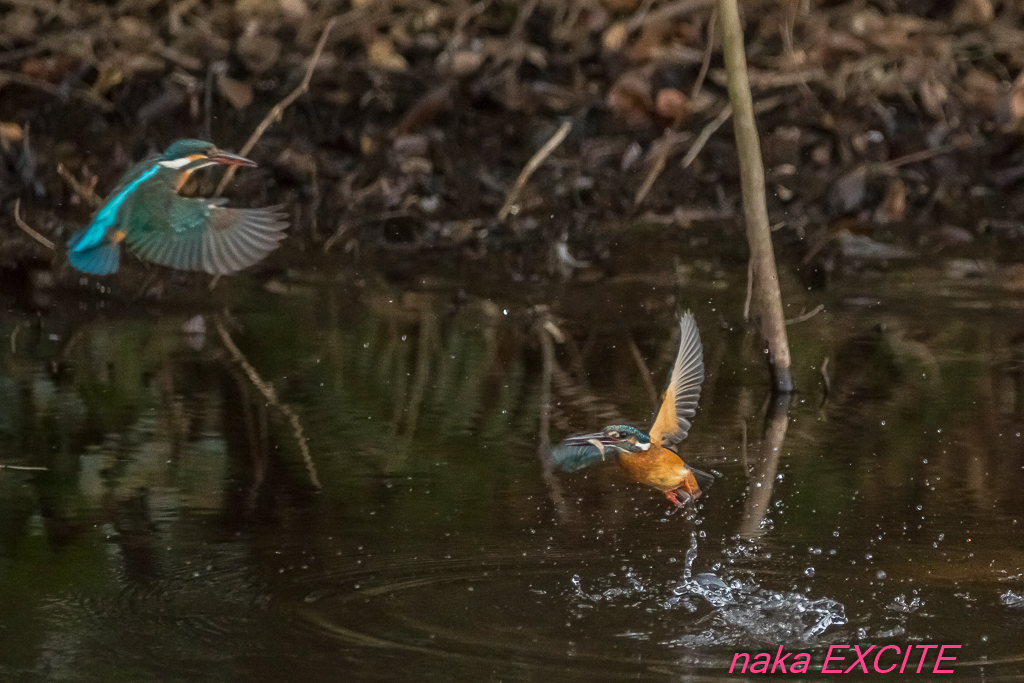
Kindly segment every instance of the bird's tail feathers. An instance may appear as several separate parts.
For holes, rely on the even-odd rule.
[[[74,267],[83,272],[95,275],[104,275],[116,272],[119,266],[120,245],[104,242],[92,248],[77,252],[74,248],[80,241],[87,231],[83,230],[75,234],[68,242],[68,261]]]
[[[697,482],[701,490],[705,490],[715,483],[716,478],[713,474],[688,466],[690,470]]]

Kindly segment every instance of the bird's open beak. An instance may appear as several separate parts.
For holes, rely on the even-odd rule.
[[[580,446],[591,445],[598,449],[602,455],[606,454],[611,446],[616,442],[603,432],[579,435],[566,438],[563,445]]]
[[[230,166],[240,166],[255,167],[258,165],[255,162],[242,156],[227,152],[218,150],[217,152],[208,155],[208,159],[216,164]]]

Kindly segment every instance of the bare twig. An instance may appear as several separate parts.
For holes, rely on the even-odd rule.
[[[311,456],[307,438],[297,415],[289,405],[280,402],[272,384],[263,380],[234,343],[230,335],[221,321],[217,320],[215,325],[223,343],[233,358],[241,367],[252,383],[268,402],[280,410],[288,419],[292,426],[301,454],[306,466],[311,484],[318,489],[322,488],[315,465]]]
[[[949,153],[969,148],[971,145],[953,144],[948,144],[911,153],[886,162],[882,162],[883,165],[890,168],[896,168],[914,163],[916,163]]]
[[[272,124],[280,120],[285,110],[299,97],[308,91],[313,73],[321,57],[329,35],[337,20],[337,16],[329,20],[324,28],[301,83],[290,93],[270,110],[251,135],[245,144],[239,151],[239,155],[246,156]],[[237,167],[232,166],[227,171],[218,186],[214,194],[215,197],[220,195],[231,180]]]
[[[641,215],[640,219],[644,222],[662,225],[673,225],[681,227],[688,227],[695,222],[719,220],[730,218],[734,215],[732,211],[726,211],[716,208],[694,207],[677,206],[671,213],[661,214],[649,211]]]
[[[672,130],[666,130],[662,137],[651,146],[654,153],[654,160],[650,169],[635,197],[635,205],[641,204],[649,193],[657,179],[663,171],[669,157],[681,144],[691,137],[688,132],[676,132]],[[691,146],[684,158],[681,165],[684,169],[691,165],[710,138],[732,114],[732,109],[730,105],[726,105],[716,118],[706,124]]]
[[[636,193],[634,205],[639,206],[644,200],[665,167],[670,156],[680,145],[692,136],[687,132],[677,132],[668,128],[663,134],[652,146],[653,162],[643,183]]]
[[[82,183],[69,171],[60,163],[58,163],[57,170],[58,174],[71,188],[76,195],[91,208],[95,209],[101,205],[102,200],[96,193],[93,188]]]
[[[795,318],[789,319],[785,321],[786,325],[790,325],[800,323],[812,318],[819,313],[823,311],[825,307],[824,304],[820,304],[809,312],[800,315]]]
[[[20,217],[20,197],[15,202],[13,213],[15,221],[20,228],[40,244],[52,251],[56,251],[54,243],[45,237],[30,226]]]
[[[566,138],[572,127],[571,121],[565,121],[555,133],[531,158],[522,170],[515,183],[508,193],[505,201],[498,214],[498,220],[504,220],[511,212],[520,193],[532,175],[546,159]]]
[[[830,357],[826,356],[823,361],[820,367],[820,373],[822,377],[824,385],[824,393],[826,398],[832,392],[830,375],[828,373],[828,368]]]
[[[707,42],[703,60],[700,71],[691,91],[691,100],[697,97],[701,89],[707,74],[713,52],[714,40],[714,31],[718,14],[717,8],[714,8],[708,22],[707,31]]]
[[[692,163],[711,137],[732,115],[732,109],[731,105],[726,105],[714,119],[704,126],[694,143],[688,151],[682,162],[681,166],[685,169]]]

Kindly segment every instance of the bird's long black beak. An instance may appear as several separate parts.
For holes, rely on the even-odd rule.
[[[566,438],[563,442],[564,445],[573,446],[585,446],[589,444],[595,447],[604,454],[616,440],[610,438],[606,433],[602,432],[593,433],[571,436]]]
[[[256,167],[257,163],[242,156],[219,150],[208,155],[208,159],[219,165]]]

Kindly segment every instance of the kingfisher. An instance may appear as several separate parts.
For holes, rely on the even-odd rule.
[[[615,456],[621,469],[634,480],[663,492],[678,508],[702,495],[700,483],[706,488],[715,480],[712,475],[687,466],[678,454],[678,446],[688,435],[699,400],[704,375],[703,350],[694,316],[688,312],[680,318],[680,344],[659,411],[649,432],[624,424],[607,426],[599,432],[568,437],[550,453],[552,462],[567,471],[572,472]]]
[[[125,242],[140,258],[179,270],[200,271],[215,275],[232,274],[256,263],[277,247],[287,227],[281,207],[251,208],[227,208],[223,198],[184,198],[178,194],[192,173],[201,168],[217,165],[255,167],[256,163],[244,157],[221,150],[212,144],[201,140],[183,139],[173,143],[163,153],[150,156],[130,168],[87,227],[74,234],[68,243],[68,262],[78,270],[95,275],[105,275],[118,271],[121,243]]]

